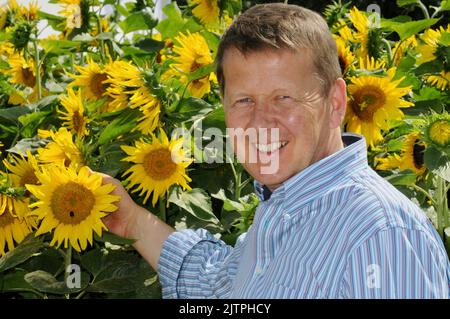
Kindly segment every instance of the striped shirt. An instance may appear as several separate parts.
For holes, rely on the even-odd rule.
[[[158,269],[164,298],[449,298],[450,263],[441,239],[430,221],[418,207],[368,166],[365,139],[355,134],[343,134],[345,148],[315,163],[287,180],[264,201],[262,184],[255,182],[255,188],[260,200],[255,216],[254,222],[247,232],[238,237],[235,247],[227,245],[204,229],[176,231],[164,242],[158,265]]]

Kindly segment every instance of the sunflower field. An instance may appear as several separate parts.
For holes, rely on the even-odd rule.
[[[253,192],[253,180],[236,160],[224,151],[211,146],[211,140],[226,141],[226,129],[214,64],[214,60],[220,37],[235,16],[257,2],[236,0],[204,0],[170,1],[161,9],[153,0],[50,0],[62,8],[58,14],[45,13],[36,1],[26,5],[17,0],[7,0],[0,6],[0,298],[161,298],[161,289],[157,275],[132,246],[133,239],[119,237],[109,232],[102,219],[116,210],[117,196],[113,195],[114,184],[102,184],[101,172],[119,179],[135,201],[175,228],[205,228],[231,245],[251,224],[259,200]],[[450,189],[450,1],[396,0],[398,14],[392,16],[356,1],[327,3],[322,12],[336,39],[342,72],[348,88],[348,106],[342,130],[365,135],[370,165],[420,207],[432,221],[450,252],[449,193]],[[55,33],[42,37],[41,21]],[[201,134],[208,129],[214,129],[215,136]]]

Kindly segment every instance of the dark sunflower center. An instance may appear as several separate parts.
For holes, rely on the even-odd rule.
[[[414,165],[415,165],[417,169],[421,169],[423,167],[424,163],[424,152],[425,148],[424,144],[417,139],[416,139],[414,143],[413,149],[413,153]]]
[[[57,188],[52,195],[51,202],[51,206],[54,217],[60,222],[64,224],[68,224],[77,225],[87,218],[91,213],[95,203],[95,197],[91,190],[80,184],[73,182],[69,182],[62,185]]]
[[[198,62],[194,61],[191,66],[190,68],[190,72],[194,72],[199,69],[202,65],[197,63]]]
[[[105,92],[107,87],[103,82],[107,79],[107,75],[103,73],[97,73],[92,77],[90,85],[90,88],[93,93],[97,98],[101,98]]]
[[[22,75],[24,80],[24,84],[29,87],[34,87],[36,82],[36,79],[32,71],[29,67],[25,68],[22,68]]]
[[[346,68],[347,70],[348,64],[348,63],[344,55],[343,54],[339,54],[339,59],[338,59],[341,71],[341,73],[345,73]]]
[[[4,212],[4,213],[0,215],[0,229],[9,225],[13,224],[14,220],[14,218],[10,213],[6,212]]]
[[[22,176],[19,183],[20,183],[21,186],[23,186],[26,184],[30,184],[34,185],[38,184],[38,180],[35,174],[34,170],[28,169]]]
[[[144,168],[147,174],[152,178],[156,180],[163,180],[168,178],[175,172],[176,168],[176,164],[172,160],[171,153],[169,149],[161,148],[156,150],[152,151],[145,156],[143,163]]]
[[[82,115],[77,111],[75,111],[72,117],[73,128],[77,133],[81,133],[82,129],[83,129],[84,119]]]
[[[374,113],[384,105],[386,101],[386,97],[383,91],[379,87],[371,85],[367,85],[362,87],[354,94],[353,98],[350,103],[350,105],[353,111],[361,120],[368,121],[372,121]]]

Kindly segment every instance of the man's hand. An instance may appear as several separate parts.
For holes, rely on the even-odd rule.
[[[114,204],[118,207],[117,211],[113,212],[103,219],[103,221],[110,231],[119,236],[129,238],[136,239],[136,222],[140,207],[134,202],[120,182],[120,181],[108,175],[102,173],[98,173],[103,177],[103,184],[111,183],[115,185],[116,187],[112,193],[114,195],[120,196],[121,199]]]
[[[113,193],[121,198],[116,204],[118,209],[103,219],[105,224],[109,230],[119,236],[129,238],[137,240],[133,245],[136,250],[142,255],[153,268],[156,271],[162,247],[164,242],[171,233],[175,231],[173,228],[163,222],[147,210],[134,202],[125,189],[118,180],[106,174],[99,173],[103,179],[103,184],[110,183],[117,185]]]

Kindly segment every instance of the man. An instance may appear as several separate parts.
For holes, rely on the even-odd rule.
[[[240,16],[223,36],[217,55],[217,72],[222,94],[227,126],[231,128],[252,129],[278,129],[278,140],[252,140],[247,138],[242,141],[247,151],[257,151],[257,162],[248,161],[246,155],[240,157],[246,170],[255,178],[255,189],[261,201],[250,230],[239,237],[235,247],[228,246],[203,229],[176,231],[133,202],[117,180],[105,176],[104,181],[119,184],[116,193],[122,196],[117,212],[108,216],[105,221],[110,230],[122,236],[136,238],[135,247],[159,274],[164,298],[449,298],[450,264],[441,240],[432,225],[420,209],[371,169],[367,164],[366,145],[363,137],[350,134],[341,135],[340,127],[346,109],[346,87],[340,72],[335,43],[324,20],[316,13],[297,6],[282,4],[270,4],[253,7]],[[263,162],[276,158],[279,162],[279,168],[270,174],[263,174]]]

